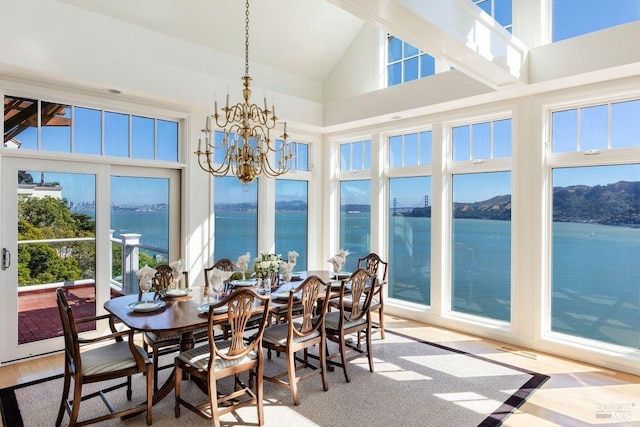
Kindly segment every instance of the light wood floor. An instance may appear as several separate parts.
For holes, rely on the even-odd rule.
[[[549,380],[529,398],[517,413],[510,415],[503,425],[520,427],[573,426],[604,425],[611,426],[640,426],[640,377],[549,355],[537,353],[523,355],[499,349],[505,344],[441,328],[393,317],[386,317],[386,328],[392,330],[498,361],[552,376]],[[63,355],[55,355],[6,366],[0,368],[0,388],[23,383],[62,372]]]

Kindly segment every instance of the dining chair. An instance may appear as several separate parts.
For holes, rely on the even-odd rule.
[[[235,270],[236,266],[234,262],[227,258],[221,258],[215,262],[212,266],[204,269],[205,288],[208,289],[210,288],[210,282],[209,277],[212,270],[216,268],[223,271],[228,272],[232,272]],[[227,292],[229,289],[229,285],[230,281],[225,281],[224,292]]]
[[[264,425],[263,400],[263,381],[264,361],[262,345],[263,334],[267,323],[270,297],[262,296],[247,288],[240,288],[209,307],[208,318],[208,342],[181,353],[175,359],[175,417],[179,419],[182,405],[205,419],[210,419],[215,427],[220,427],[220,416],[249,405],[257,405],[258,425]],[[208,401],[201,404],[189,403],[181,397],[182,373],[187,373],[198,381],[204,382],[203,390],[208,390]],[[262,319],[258,331],[250,340],[244,340],[248,320],[256,314],[262,314]],[[230,340],[214,340],[214,326],[221,321],[228,322],[230,326]],[[226,392],[217,388],[217,380],[231,376],[235,377],[233,389]],[[240,374],[249,371],[249,382],[248,386],[241,381]]]
[[[166,291],[170,289],[174,283],[173,273],[173,269],[170,265],[162,264],[155,267],[156,272],[152,278],[152,285],[155,289],[155,293],[159,295],[163,295]]]
[[[383,286],[386,286],[387,282],[387,275],[388,263],[384,261],[375,253],[370,253],[363,258],[358,259],[357,268],[364,268],[372,274],[377,276],[379,285],[377,293],[373,295],[373,300],[371,306],[371,310],[378,313],[378,322],[373,324],[373,328],[379,330],[381,339],[385,339],[384,322],[384,297]]]
[[[76,319],[62,288],[57,288],[56,293],[57,304],[61,318],[64,337],[65,362],[63,391],[55,427],[61,426],[65,411],[69,416],[69,426],[81,426],[95,423],[114,418],[146,412],[146,425],[152,425],[152,379],[153,365],[143,348],[134,344],[134,330],[116,331],[112,316],[105,315]],[[127,388],[127,398],[130,402],[132,395],[132,376],[139,373],[146,375],[146,404],[115,411],[105,393],[123,387]],[[109,319],[111,334],[93,338],[78,337],[77,324],[96,321],[102,319]],[[96,397],[101,397],[110,412],[90,419],[78,421],[81,402]],[[126,377],[124,381],[114,385],[112,380],[107,388],[82,396],[82,389],[85,384],[101,382]],[[73,378],[74,384],[72,396],[69,398],[70,385]],[[107,344],[96,346],[91,345],[104,342]]]
[[[153,389],[155,393],[158,389],[158,375],[161,370],[173,367],[173,364],[159,365],[159,357],[179,350],[179,345],[181,338],[181,334],[174,334],[167,336],[159,336],[156,332],[149,331],[142,333],[142,342],[144,350],[153,358],[154,371],[153,374]],[[152,279],[153,286],[155,287],[157,296],[169,289],[170,284],[173,283],[173,269],[168,265],[161,264],[155,267],[156,272]],[[194,339],[198,339],[203,340],[206,336],[206,329],[203,329],[194,331]],[[184,270],[183,274],[185,281],[185,287],[189,286],[188,276],[188,272]]]
[[[327,356],[327,366],[337,366],[342,367],[346,381],[351,382],[348,370],[348,362],[365,354],[368,358],[370,372],[374,372],[373,358],[371,340],[372,324],[371,307],[373,296],[378,290],[379,285],[376,277],[364,269],[358,269],[347,279],[343,280],[340,287],[338,303],[339,311],[330,311],[325,316],[325,330],[327,339],[338,344],[338,351]],[[358,334],[364,332],[366,336],[366,349],[362,349],[360,343],[355,344],[346,337],[351,334]],[[351,303],[349,308],[345,306],[345,295],[353,301],[360,301],[359,305]],[[340,361],[333,361],[339,357]],[[347,286],[350,287],[347,293]]]
[[[317,374],[321,376],[324,391],[328,390],[326,375],[326,340],[324,326],[324,320],[331,292],[331,288],[318,277],[312,275],[307,278],[297,287],[288,292],[285,321],[266,328],[263,337],[263,348],[285,354],[287,359],[287,367],[284,371],[271,376],[264,375],[264,379],[272,383],[289,388],[295,405],[299,405],[297,386],[299,382]],[[318,366],[310,364],[308,350],[315,345],[319,345],[318,356],[319,362]],[[295,375],[298,371],[303,369],[308,371],[300,376]],[[303,357],[295,356],[298,351],[303,351]],[[301,307],[301,314],[298,308]],[[282,379],[286,377],[288,381]]]

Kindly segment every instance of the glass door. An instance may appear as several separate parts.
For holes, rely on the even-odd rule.
[[[61,326],[55,295],[56,288],[64,289],[77,317],[94,316],[96,312],[96,169],[83,165],[75,166],[66,162],[6,158],[2,159],[2,241],[1,302],[3,317],[1,348],[1,360],[5,362],[62,349]],[[95,323],[82,324],[82,331],[96,330]]]

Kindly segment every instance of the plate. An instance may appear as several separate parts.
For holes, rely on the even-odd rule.
[[[352,274],[351,272],[341,272],[337,273],[332,273],[332,277],[338,279],[345,279],[349,278]]]
[[[272,298],[275,299],[288,301],[289,296],[290,292],[289,290],[284,290],[286,291],[280,291],[273,293],[272,294]],[[300,295],[301,294],[298,293],[294,294],[294,301],[296,300],[300,300]]]
[[[136,312],[149,312],[154,311],[163,307],[167,304],[163,301],[159,300],[155,300],[153,301],[139,301],[129,304],[128,308]]]
[[[247,279],[245,280],[234,280],[230,282],[231,285],[235,287],[247,287],[254,286],[258,283],[256,279]]]
[[[178,289],[170,289],[165,292],[164,296],[167,297],[179,297],[184,296],[193,291],[189,288],[180,288]]]
[[[209,312],[209,307],[213,304],[207,303],[205,303],[198,306],[198,310],[201,314],[205,314]],[[221,314],[227,312],[229,306],[225,305],[224,306],[218,307],[214,309],[214,313],[217,314]]]

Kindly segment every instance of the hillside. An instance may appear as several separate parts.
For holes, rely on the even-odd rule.
[[[621,181],[616,183],[600,186],[585,186],[553,187],[553,221],[568,222],[589,222],[606,225],[617,225],[640,226],[640,182],[633,182]],[[461,218],[507,220],[511,219],[511,195],[500,195],[484,201],[469,203],[454,203],[454,218]],[[431,208],[414,208],[411,212],[396,212],[398,216],[431,217]]]

